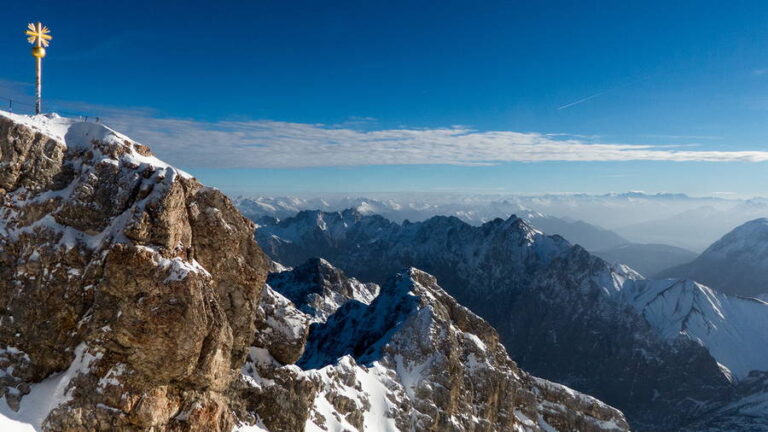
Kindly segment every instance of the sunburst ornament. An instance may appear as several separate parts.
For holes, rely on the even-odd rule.
[[[27,41],[35,46],[33,49],[33,56],[38,57],[45,57],[45,47],[48,47],[52,38],[50,34],[50,30],[40,22],[28,24],[28,29],[24,32],[28,36]],[[34,49],[36,48],[44,48],[42,49]]]
[[[46,54],[45,48],[48,47],[51,39],[50,30],[40,22],[28,24],[26,32],[28,42],[33,45],[32,54],[36,59],[36,101],[35,108],[36,114],[40,114],[42,109],[41,96],[41,85],[42,63],[42,59]]]

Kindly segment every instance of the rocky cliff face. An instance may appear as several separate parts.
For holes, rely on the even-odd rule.
[[[290,266],[310,256],[321,256],[356,277],[381,282],[386,280],[386,273],[402,266],[416,266],[436,275],[448,292],[476,313],[490,322],[499,332],[513,359],[530,372],[594,395],[623,410],[638,430],[665,431],[683,428],[735,400],[739,381],[753,370],[764,370],[768,356],[765,350],[768,307],[764,302],[727,297],[690,281],[650,281],[625,266],[611,265],[559,237],[541,234],[519,218],[498,219],[475,228],[453,217],[436,217],[420,223],[395,224],[379,216],[367,216],[353,210],[336,213],[306,212],[257,231],[257,238],[271,256]]]
[[[267,260],[251,238],[252,224],[243,218],[220,192],[203,186],[189,176],[153,158],[148,149],[104,127],[52,117],[0,116],[0,158],[3,167],[0,179],[0,343],[3,349],[0,393],[19,416],[46,430],[230,430],[236,423],[226,399],[253,338],[255,314],[267,271]]]
[[[555,383],[532,377],[510,360],[492,327],[460,305],[439,287],[434,277],[415,269],[399,273],[382,286],[377,296],[370,303],[348,297],[323,321],[315,320],[325,312],[317,310],[305,314],[271,287],[264,294],[271,311],[273,332],[263,332],[279,341],[297,340],[292,355],[286,355],[279,343],[264,338],[252,349],[249,361],[244,369],[252,396],[245,399],[262,401],[250,408],[265,428],[283,431],[305,430],[457,431],[488,431],[509,430],[532,431],[596,431],[629,430],[621,412],[592,398]],[[323,293],[333,299],[351,286],[362,286],[325,262],[315,260],[294,270],[273,275],[269,279],[281,281],[278,291],[294,294],[297,288]],[[293,400],[290,412],[281,407],[280,400]],[[285,382],[300,383],[286,390]],[[274,357],[276,348],[283,360]]]
[[[595,399],[550,382],[533,378],[511,362],[491,327],[459,305],[437,286],[433,277],[414,269],[401,274],[383,287],[351,280],[319,259],[294,270],[269,277],[275,289],[265,285],[268,269],[280,267],[267,260],[253,239],[253,227],[220,192],[200,185],[194,178],[152,157],[149,149],[101,125],[76,122],[52,116],[23,117],[0,112],[0,380],[0,429],[15,431],[304,431],[422,430],[487,431],[511,428],[524,431],[577,430],[587,431],[628,430],[621,413]]]
[[[252,227],[220,192],[203,186],[187,175],[153,158],[148,149],[100,125],[73,122],[55,117],[0,116],[0,158],[3,168],[0,177],[0,343],[2,348],[0,390],[10,408],[45,430],[231,430],[236,423],[226,400],[254,336],[254,317],[269,264],[251,237]]]

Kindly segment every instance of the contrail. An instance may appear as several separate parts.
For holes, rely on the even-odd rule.
[[[651,76],[646,76],[626,82],[608,89],[570,103],[561,106],[556,109],[558,110],[562,110],[582,103],[598,97],[603,95],[634,84],[645,81],[651,78]]]
[[[587,101],[593,99],[606,93],[608,91],[603,91],[584,98],[578,100],[574,102],[558,107],[557,110],[562,110]]]

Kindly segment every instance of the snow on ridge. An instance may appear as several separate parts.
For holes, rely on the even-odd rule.
[[[76,174],[66,187],[56,190],[46,190],[36,193],[21,187],[6,195],[6,206],[0,210],[0,235],[15,240],[20,236],[43,230],[53,233],[58,239],[58,246],[68,250],[80,244],[94,250],[103,246],[104,242],[132,243],[122,233],[131,222],[132,210],[141,209],[169,189],[177,177],[192,178],[189,174],[177,169],[149,154],[144,147],[125,136],[99,123],[84,122],[51,114],[30,116],[14,114],[0,111],[0,119],[4,118],[50,137],[71,151],[79,153],[91,152],[94,156],[86,160],[77,154],[65,158],[63,164],[70,164]],[[88,183],[98,178],[103,163],[115,166],[117,180],[125,183],[124,188],[133,183],[147,165],[153,168],[151,175],[143,180],[140,190],[150,192],[122,213],[111,217],[106,226],[100,232],[87,232],[59,223],[52,213],[44,215],[31,223],[20,223],[24,207],[42,205],[55,200],[63,201],[79,200],[78,195],[89,192],[94,187]],[[191,266],[189,270],[197,270],[194,263],[186,263]]]
[[[0,118],[5,118],[49,137],[65,145],[68,149],[77,150],[92,149],[94,140],[110,145],[122,146],[129,150],[127,154],[121,155],[121,159],[139,166],[144,165],[167,169],[178,172],[181,176],[192,179],[192,175],[172,166],[154,156],[141,155],[136,149],[135,141],[101,123],[87,122],[76,119],[62,117],[57,114],[20,115],[0,110]]]
[[[768,218],[759,218],[745,223],[735,228],[726,234],[703,252],[697,261],[714,259],[743,261],[756,263],[761,262],[764,269],[768,262],[768,222]]]
[[[62,117],[56,114],[21,115],[0,110],[0,116],[9,119],[15,123],[23,125],[31,129],[46,135],[55,140],[63,143],[65,140],[65,136],[70,126],[80,121]]]
[[[760,299],[732,296],[718,291],[689,279],[665,279],[659,280],[647,279],[626,265],[605,263],[605,268],[591,276],[590,281],[611,301],[630,306],[639,314],[665,339],[672,341],[679,338],[686,338],[706,348],[721,367],[725,376],[737,380],[745,379],[752,370],[764,371],[768,369],[768,303]]]
[[[619,282],[623,285],[620,289],[622,299],[640,313],[650,325],[657,329],[664,338],[672,340],[683,336],[707,348],[712,356],[737,379],[745,378],[751,370],[768,370],[768,304],[759,300],[729,296],[693,281],[682,279],[650,280],[644,279],[627,279]]]

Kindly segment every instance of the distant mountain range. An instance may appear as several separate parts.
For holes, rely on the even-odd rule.
[[[521,218],[496,219],[474,227],[455,217],[433,217],[422,222],[396,224],[381,216],[365,214],[354,209],[341,212],[302,211],[295,216],[257,230],[257,240],[273,259],[293,267],[314,256],[322,257],[361,280],[380,283],[397,269],[414,266],[432,273],[451,295],[496,327],[510,355],[530,372],[594,395],[623,410],[637,431],[703,430],[768,430],[768,397],[762,382],[768,359],[768,303],[730,297],[688,280],[647,280],[626,266],[612,265],[558,236],[543,235]]]
[[[567,219],[544,214],[523,207],[515,202],[505,201],[486,202],[467,199],[465,202],[434,203],[415,201],[377,200],[368,198],[342,198],[334,200],[316,198],[306,199],[291,197],[270,198],[266,197],[250,198],[239,197],[234,200],[238,208],[245,216],[261,225],[273,224],[284,218],[293,216],[303,210],[340,211],[351,207],[363,215],[377,214],[397,223],[405,221],[418,222],[437,215],[454,216],[472,225],[479,225],[495,218],[516,214],[546,233],[560,235],[589,250],[609,249],[629,243],[626,239],[611,231],[583,221]]]
[[[632,192],[620,194],[590,195],[586,194],[549,194],[528,196],[508,195],[466,195],[400,194],[396,196],[378,195],[374,197],[328,197],[324,198],[270,197],[235,197],[238,208],[253,221],[268,223],[291,216],[302,210],[338,211],[352,207],[365,214],[379,214],[395,222],[410,221],[421,221],[436,215],[455,216],[471,225],[479,225],[498,217],[505,218],[514,213],[550,234],[559,234],[591,251],[610,249],[626,243],[671,245],[698,253],[733,228],[752,219],[768,216],[768,199],[727,199],[712,197],[690,197],[683,194],[649,194]]]
[[[700,256],[689,262],[659,272],[658,277],[684,277],[693,279],[731,295],[750,296],[755,297],[768,295],[768,219],[760,218],[741,225],[725,235],[705,250]]]
[[[308,199],[293,197],[270,198],[266,197],[250,198],[239,197],[234,201],[242,213],[261,226],[272,225],[303,210],[339,211],[349,208],[366,215],[378,214],[398,223],[407,220],[412,222],[421,221],[437,215],[454,216],[472,225],[478,225],[498,217],[505,218],[514,213],[542,232],[561,235],[573,244],[577,244],[610,262],[626,264],[644,275],[652,275],[664,269],[691,261],[696,257],[696,253],[678,247],[662,244],[645,244],[631,243],[617,233],[583,221],[557,217],[526,209],[511,201],[500,201],[486,202],[467,199],[467,202],[430,204],[425,202],[396,200],[378,200],[367,198],[344,198],[333,200],[316,198]],[[637,197],[636,193],[627,196]]]

